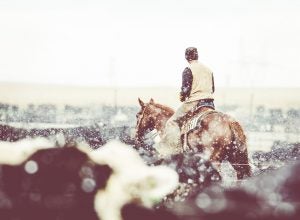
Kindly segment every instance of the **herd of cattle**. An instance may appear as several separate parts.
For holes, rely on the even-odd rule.
[[[53,220],[108,220],[163,219],[188,220],[201,219],[205,220],[246,219],[300,219],[300,144],[291,144],[282,148],[278,147],[269,152],[256,152],[252,155],[253,171],[253,176],[241,182],[237,182],[234,187],[225,187],[222,183],[222,177],[214,165],[197,153],[191,153],[176,155],[163,159],[158,157],[154,149],[148,147],[134,146],[129,127],[115,128],[102,127],[96,124],[91,126],[72,128],[61,128],[31,129],[17,128],[7,125],[0,125],[0,220],[34,220],[38,219]],[[280,168],[275,165],[279,163],[286,164]],[[120,141],[110,141],[116,138]]]

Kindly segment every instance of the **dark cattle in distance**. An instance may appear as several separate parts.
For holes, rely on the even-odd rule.
[[[6,141],[13,142],[28,138],[43,137],[47,138],[51,138],[55,137],[56,138],[60,136],[63,138],[63,144],[68,143],[72,145],[76,142],[80,141],[84,141],[88,143],[92,148],[97,148],[105,144],[106,142],[102,137],[101,128],[97,124],[89,126],[83,126],[68,128],[46,128],[42,129],[34,128],[32,129],[18,128],[7,125],[0,125],[0,141]]]

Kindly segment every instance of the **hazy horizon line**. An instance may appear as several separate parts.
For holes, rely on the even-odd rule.
[[[60,87],[64,87],[87,88],[102,88],[106,89],[131,88],[166,88],[173,89],[180,88],[180,84],[179,86],[171,85],[160,85],[162,84],[154,85],[138,85],[134,86],[130,85],[117,85],[119,86],[111,85],[106,85],[102,84],[96,85],[95,84],[89,85],[75,84],[69,83],[71,84],[57,83],[50,83],[40,82],[42,83],[34,82],[26,82],[6,81],[0,81],[0,86],[4,85],[7,86],[11,85],[14,86],[20,85],[23,86],[39,86]],[[219,86],[215,89],[221,88],[219,89],[300,89],[300,85],[299,87],[281,86],[254,86],[256,85],[250,86],[239,86],[233,85],[231,86]]]

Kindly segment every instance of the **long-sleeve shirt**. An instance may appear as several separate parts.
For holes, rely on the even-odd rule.
[[[186,67],[183,72],[182,75],[182,81],[181,92],[181,96],[183,96],[185,98],[189,97],[191,91],[193,79],[193,76],[191,71],[190,68]]]

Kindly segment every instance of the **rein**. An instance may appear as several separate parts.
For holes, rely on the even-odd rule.
[[[140,125],[142,121],[144,118],[146,107],[145,107],[142,112],[141,114],[142,116],[138,123],[137,128],[137,130],[140,130]],[[140,136],[139,138],[141,138]]]

